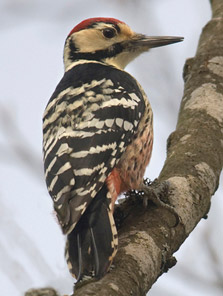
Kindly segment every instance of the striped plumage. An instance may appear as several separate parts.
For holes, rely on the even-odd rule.
[[[96,18],[85,20],[73,29],[66,40],[64,53],[65,73],[52,96],[45,110],[43,120],[43,143],[45,175],[48,190],[53,200],[56,213],[64,234],[67,234],[66,257],[70,271],[79,280],[85,275],[100,277],[107,271],[117,251],[118,238],[113,216],[114,203],[120,193],[130,189],[135,189],[141,184],[145,169],[149,161],[152,149],[153,136],[152,123],[152,111],[145,94],[135,79],[123,69],[127,63],[142,52],[154,47],[180,41],[178,37],[156,38],[148,38],[143,35],[136,34],[125,24],[115,19]]]

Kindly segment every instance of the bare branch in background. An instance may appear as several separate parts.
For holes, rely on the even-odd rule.
[[[6,150],[6,154],[1,153],[0,158],[2,157],[10,159],[16,156],[21,162],[21,164],[28,168],[31,173],[40,181],[42,174],[43,176],[42,160],[36,155],[31,146],[20,130],[14,118],[9,109],[5,108],[4,106],[0,106],[0,125],[4,135],[8,141],[9,145],[8,146],[12,149],[10,150],[0,146],[0,150]]]
[[[213,284],[220,287],[219,288],[223,291],[223,274],[221,262],[219,255],[216,251],[210,240],[210,232],[206,232],[204,238],[205,243],[208,250],[209,257],[211,261],[211,268],[210,268],[214,273],[217,280],[217,282]]]

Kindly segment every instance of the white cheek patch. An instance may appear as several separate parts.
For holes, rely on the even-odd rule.
[[[74,42],[76,48],[78,48],[78,51],[84,53],[94,53],[99,50],[102,50],[108,48],[114,43],[114,39],[108,39],[104,38],[102,31],[94,28],[86,30],[82,30],[74,34],[73,38]]]

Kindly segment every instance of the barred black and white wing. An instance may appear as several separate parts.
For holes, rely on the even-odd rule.
[[[43,144],[45,173],[48,190],[53,200],[55,210],[64,233],[70,235],[82,216],[99,192],[103,192],[106,178],[118,162],[121,156],[134,137],[145,108],[145,103],[137,83],[134,78],[125,72],[104,64],[89,61],[84,64],[80,63],[73,66],[64,76],[58,85],[45,110],[43,121]],[[74,272],[77,278],[80,271],[80,265]],[[94,80],[89,79],[94,76]]]

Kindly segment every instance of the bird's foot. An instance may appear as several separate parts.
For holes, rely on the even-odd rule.
[[[157,207],[161,207],[166,209],[174,215],[176,219],[176,223],[175,226],[177,226],[179,222],[179,216],[172,205],[168,204],[168,200],[167,197],[169,189],[169,184],[166,180],[160,183],[156,178],[153,182],[148,181],[148,179],[145,179],[139,190],[139,192],[143,199],[143,203],[144,207],[147,207],[149,201],[153,202]]]

